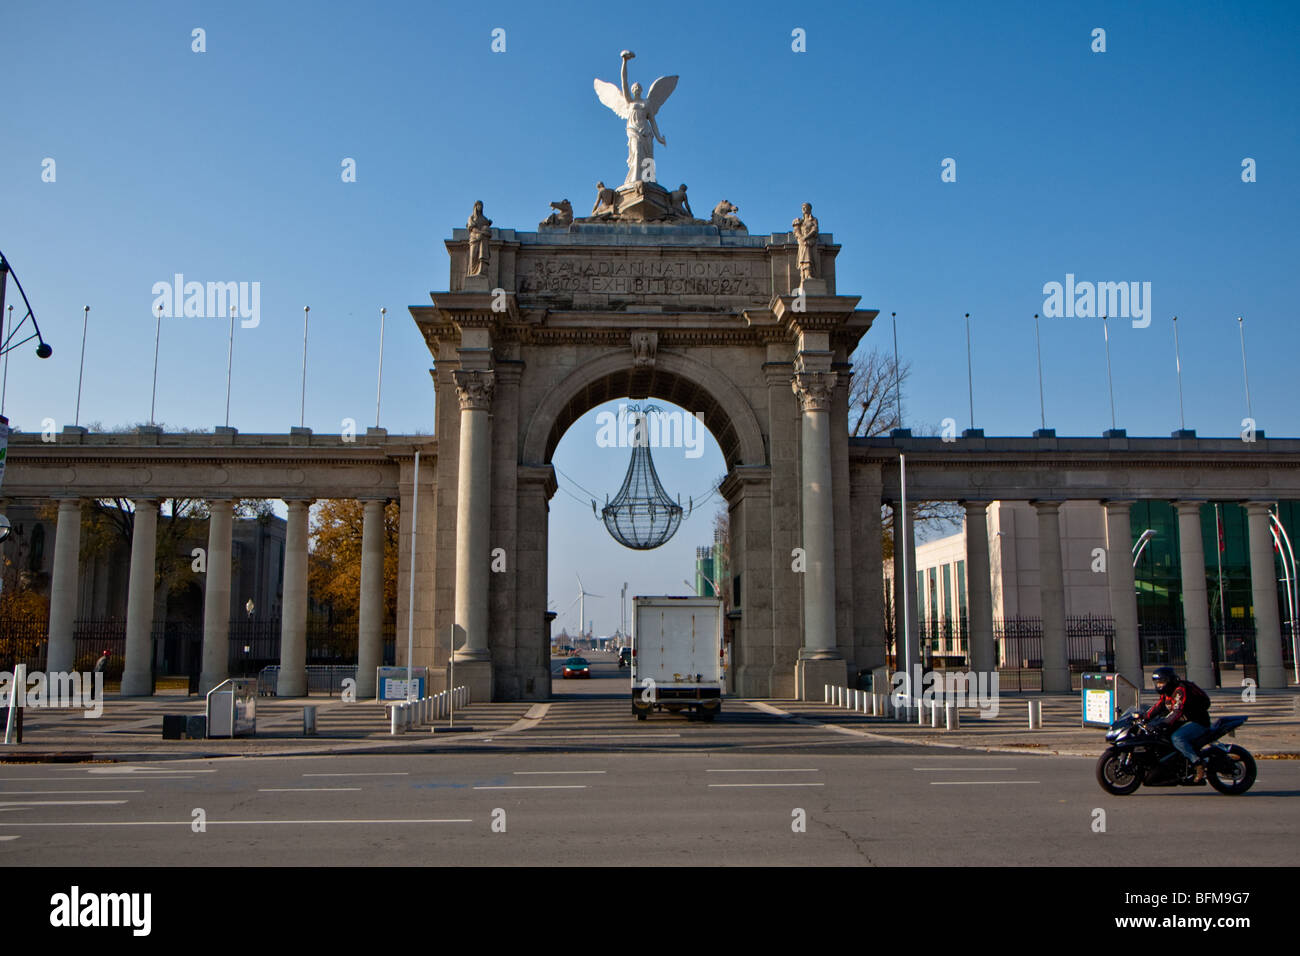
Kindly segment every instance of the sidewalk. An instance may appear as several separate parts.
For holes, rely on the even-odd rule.
[[[981,720],[979,708],[960,708],[960,727],[953,731],[944,731],[942,711],[938,729],[926,726],[869,716],[819,701],[774,701],[753,703],[759,709],[784,714],[794,719],[837,728],[847,732],[907,743],[972,748],[986,751],[1098,756],[1105,747],[1105,728],[1081,726],[1082,703],[1079,692],[1068,694],[1006,693],[999,696],[998,716]],[[1271,755],[1300,757],[1300,694],[1296,690],[1259,692],[1254,703],[1243,703],[1240,691],[1211,691],[1211,720],[1230,715],[1246,715],[1251,720],[1225,741],[1238,743],[1259,758]],[[1028,705],[1029,700],[1041,700],[1042,728],[1032,731],[1028,730]],[[1155,701],[1151,694],[1145,694],[1141,703],[1147,708]]]
[[[298,698],[258,698],[256,702],[256,737],[166,740],[162,738],[163,715],[203,715],[204,699],[179,692],[161,692],[150,698],[120,698],[106,694],[102,717],[88,720],[81,710],[28,709],[24,711],[23,745],[0,746],[0,763],[49,760],[63,754],[65,759],[102,760],[317,754],[426,746],[446,740],[488,736],[518,723],[533,706],[531,702],[480,703],[470,705],[455,715],[456,726],[473,726],[472,733],[433,734],[429,727],[447,728],[447,718],[392,736],[385,706],[372,701],[349,703],[323,695]],[[316,706],[316,736],[303,736],[303,707]]]

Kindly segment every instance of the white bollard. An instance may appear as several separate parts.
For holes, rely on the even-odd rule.
[[[1042,725],[1041,710],[1041,701],[1037,700],[1030,700],[1028,703],[1028,721],[1030,730],[1040,730]]]
[[[872,712],[874,708],[871,705],[868,692],[862,691],[860,699],[860,712],[865,715],[867,715]]]
[[[824,704],[829,703],[830,695],[830,684],[824,684]]]
[[[389,732],[393,735],[397,735],[399,732],[399,722],[398,705],[394,704],[390,710],[391,727]]]
[[[930,717],[930,726],[933,728],[938,728],[939,724],[940,704],[936,701],[929,701]]]
[[[858,691],[855,689],[849,689],[849,695],[847,703],[847,708],[856,711],[857,707],[857,699]]]
[[[952,703],[945,704],[945,729],[951,731],[959,729],[960,723],[959,712],[957,706]]]

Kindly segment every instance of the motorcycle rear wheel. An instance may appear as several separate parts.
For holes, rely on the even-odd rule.
[[[1102,754],[1097,763],[1096,774],[1099,785],[1110,794],[1120,796],[1132,794],[1139,788],[1142,782],[1142,773],[1140,767],[1131,765],[1126,769],[1121,763],[1123,752],[1111,746]]]
[[[1232,759],[1233,771],[1231,776],[1225,775],[1221,777],[1217,769],[1212,766],[1207,768],[1207,780],[1213,788],[1226,795],[1238,795],[1247,792],[1256,780],[1257,770],[1255,762],[1251,754],[1243,748],[1234,744],[1227,748],[1230,757],[1239,757],[1240,759]]]

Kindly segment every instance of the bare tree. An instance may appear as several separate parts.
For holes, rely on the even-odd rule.
[[[911,373],[911,363],[903,360],[896,363],[893,355],[874,348],[854,359],[850,382],[850,437],[873,437],[886,435],[901,425],[901,398],[904,387]],[[916,505],[916,525],[924,535],[951,533],[960,527],[962,509],[953,501],[918,501]],[[891,509],[881,508],[881,528],[883,555],[885,559],[893,559],[893,518]],[[941,432],[937,425],[927,423],[913,426],[913,432],[919,436],[935,436]]]

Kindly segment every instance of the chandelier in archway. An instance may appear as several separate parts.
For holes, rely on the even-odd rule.
[[[623,483],[612,501],[608,501],[599,514],[611,536],[626,547],[638,550],[651,550],[664,544],[673,537],[683,520],[693,509],[693,500],[684,511],[680,501],[671,499],[661,484],[652,459],[649,438],[649,417],[652,413],[661,414],[661,410],[648,404],[643,410],[633,405],[628,407],[629,413],[639,413],[639,419],[635,421],[631,459]],[[598,505],[592,501],[593,513]]]

